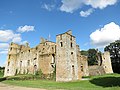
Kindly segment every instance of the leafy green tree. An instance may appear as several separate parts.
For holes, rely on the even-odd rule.
[[[97,65],[98,64],[97,57],[97,50],[93,49],[89,49],[88,52],[88,64],[91,65]]]
[[[113,71],[116,73],[120,73],[120,40],[118,40],[112,43],[109,44],[111,45],[106,46],[104,49],[104,51],[109,51],[110,53],[112,65]]]
[[[81,56],[82,55],[88,56],[88,51],[82,50],[81,52]]]
[[[82,50],[81,53],[83,55],[87,56],[88,58],[88,63],[89,67],[91,65],[98,65],[98,55],[101,53],[97,53],[97,50],[95,49],[90,49],[86,51]]]

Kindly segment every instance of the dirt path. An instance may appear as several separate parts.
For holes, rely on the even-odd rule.
[[[47,90],[45,89],[33,88],[22,87],[9,85],[5,84],[4,84],[0,82],[0,90]]]

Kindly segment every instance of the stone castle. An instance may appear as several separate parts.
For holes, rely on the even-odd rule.
[[[56,71],[56,81],[68,81],[81,79],[82,75],[87,76],[89,75],[88,68],[87,57],[80,54],[80,50],[78,45],[76,44],[76,40],[71,31],[69,31],[62,34],[57,35],[56,38],[56,43],[42,39],[41,40],[40,44],[33,48],[30,48],[28,44],[24,45],[20,45],[13,43],[10,44],[8,55],[7,63],[5,68],[5,72],[4,76],[13,76],[17,74],[35,74],[36,71],[40,71],[41,70],[43,74],[47,75],[46,76],[54,72],[55,69]]]
[[[76,40],[75,36],[72,35],[72,31],[70,29],[69,31],[62,34],[56,35],[56,42],[53,42],[46,40],[42,38],[40,43],[35,47],[34,48],[30,48],[28,43],[25,44],[27,45],[20,45],[13,43],[10,44],[7,61],[5,68],[5,71],[4,76],[13,76],[17,74],[34,74],[39,71],[40,71],[45,75],[49,77],[49,75],[53,73],[55,70],[56,76],[56,81],[67,81],[80,80],[82,76],[87,76],[89,75],[89,71],[88,66],[87,57],[83,55],[81,55],[79,45],[76,44]],[[112,73],[111,63],[110,61],[110,57],[109,53],[106,53],[102,55],[102,61],[103,61],[102,65],[106,73]]]

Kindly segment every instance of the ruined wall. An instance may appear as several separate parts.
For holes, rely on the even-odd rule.
[[[88,67],[87,57],[82,55],[80,56],[80,60],[81,66],[82,76],[89,76],[89,72]]]
[[[81,66],[82,64],[81,65],[81,60],[80,56],[81,56],[79,45],[76,45],[77,53],[77,58],[78,70],[78,79],[80,80],[82,78],[83,74]]]
[[[5,69],[5,73],[4,76],[13,76],[17,74],[34,74],[37,72],[42,71],[43,74],[47,75],[52,74],[55,70],[55,66],[56,68],[56,81],[67,81],[80,80],[83,75],[86,76],[90,75],[89,74],[88,68],[87,57],[84,56],[80,54],[80,50],[78,45],[76,45],[76,40],[71,31],[69,31],[62,34],[57,35],[56,38],[56,43],[48,41],[42,38],[41,37],[41,42],[36,47],[32,48],[29,47],[28,43],[25,44],[27,45],[20,45],[13,43],[10,46],[9,50],[8,57]]]
[[[101,75],[105,74],[105,72],[103,66],[95,65],[91,66],[89,66],[89,75],[92,76]]]
[[[37,53],[35,49],[34,48],[30,49],[31,48],[27,48],[23,50],[22,48],[22,50],[19,54],[17,58],[17,74],[34,74],[34,65],[38,64],[36,62],[37,57]]]
[[[77,49],[77,56],[78,68],[79,74],[78,72],[79,76],[79,80],[82,76],[89,76],[88,64],[87,57],[88,56],[81,55],[80,49],[78,44],[76,47]]]
[[[39,45],[34,48],[30,48],[27,44],[26,46],[24,45],[19,45],[12,43],[10,46],[10,50],[8,54],[8,57],[5,69],[5,73],[4,76],[14,76],[16,74],[35,74],[36,72],[41,70],[43,74],[48,74],[53,73],[55,66],[55,52],[56,46],[55,48],[55,43],[47,41],[46,40],[43,44],[43,42],[39,44]]]
[[[17,63],[18,67],[17,66],[18,70],[18,73],[22,74],[26,74],[26,73],[30,74],[34,74],[38,71],[42,71],[43,74],[48,74],[53,73],[54,69],[52,65],[54,62],[55,64],[55,60],[52,59],[55,58],[55,43],[46,41],[43,43],[41,43],[34,48],[29,48],[23,50],[23,52],[22,50],[18,56],[17,60],[18,64]]]
[[[110,54],[109,52],[105,52],[101,55],[102,59],[101,57],[102,60],[98,60],[102,62],[100,62],[101,64],[90,66],[89,65],[89,70],[90,76],[100,75],[108,73],[113,73],[112,67],[111,63]]]
[[[109,52],[104,52],[102,55],[102,65],[104,69],[105,73],[113,73],[112,67],[111,63],[110,54]]]
[[[56,81],[66,81],[77,80],[78,78],[78,68],[77,61],[76,46],[76,41],[74,36],[72,36],[71,31],[65,33],[58,35],[57,34],[56,41]]]
[[[56,58],[55,54],[56,50],[56,46],[55,43],[51,42],[47,42],[43,43],[38,46],[37,46],[39,50],[39,61],[38,59],[39,63],[38,61],[39,65],[39,70],[40,68],[43,73],[44,74],[49,74],[53,73],[53,72],[55,69],[55,56]]]
[[[14,76],[16,72],[16,66],[17,60],[16,62],[17,58],[17,54],[19,53],[19,47],[20,49],[19,45],[15,44],[16,43],[11,43],[9,47],[9,49],[6,63],[5,69],[4,76]]]

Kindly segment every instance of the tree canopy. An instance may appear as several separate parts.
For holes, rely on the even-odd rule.
[[[81,53],[83,55],[87,56],[88,58],[88,63],[89,67],[91,65],[98,65],[98,55],[97,57],[98,54],[96,49],[90,49],[86,51],[82,50]]]
[[[110,53],[112,65],[113,71],[116,73],[120,73],[120,40],[118,40],[114,42],[109,44],[109,45],[104,48],[104,51],[109,51]]]

